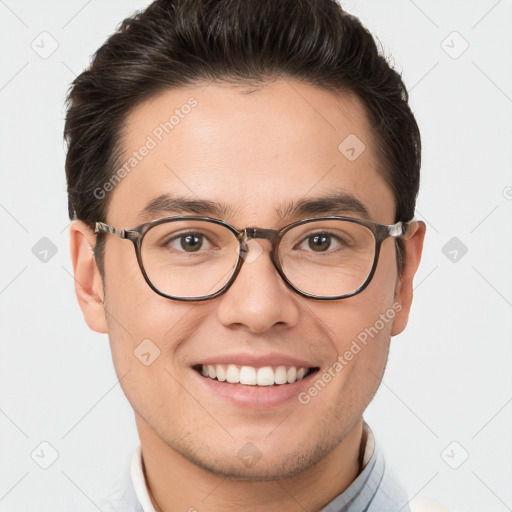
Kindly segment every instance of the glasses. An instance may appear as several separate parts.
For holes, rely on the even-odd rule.
[[[139,267],[147,283],[157,294],[170,299],[182,301],[201,301],[215,298],[227,291],[238,275],[244,262],[255,261],[250,252],[257,257],[263,251],[259,244],[249,244],[253,239],[266,239],[272,243],[270,258],[281,277],[289,287],[304,297],[321,300],[331,300],[347,298],[362,292],[369,284],[376,270],[382,242],[389,237],[404,238],[412,222],[398,222],[392,225],[384,225],[365,220],[333,216],[303,219],[276,230],[249,227],[239,230],[219,219],[199,216],[173,216],[152,221],[131,229],[119,229],[102,222],[96,222],[95,233],[105,232],[130,241],[134,244]]]

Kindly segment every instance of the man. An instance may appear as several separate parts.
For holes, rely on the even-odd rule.
[[[134,410],[141,445],[131,463],[131,481],[116,510],[158,511],[399,511],[416,510],[387,469],[363,415],[383,376],[391,337],[405,329],[412,300],[413,278],[420,260],[426,225],[413,219],[419,183],[420,135],[401,79],[378,52],[372,37],[360,23],[331,0],[242,1],[159,0],[125,21],[97,52],[89,69],[76,78],[69,93],[65,135],[68,146],[66,165],[69,198],[71,251],[79,303],[89,328],[109,335],[114,365],[124,392]]]

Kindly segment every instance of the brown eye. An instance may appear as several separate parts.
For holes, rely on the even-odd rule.
[[[163,247],[170,249],[176,252],[185,253],[195,253],[211,248],[211,244],[206,236],[200,233],[190,232],[176,235],[166,241],[168,242],[163,243]]]
[[[314,236],[308,237],[308,244],[311,249],[316,252],[322,252],[330,248],[331,242],[331,236],[324,234],[315,234]]]
[[[327,232],[318,232],[316,233],[310,233],[303,237],[301,242],[298,244],[297,248],[306,252],[319,254],[324,253],[330,253],[344,248],[348,245],[345,240],[336,234]]]
[[[203,237],[200,235],[191,234],[180,237],[180,244],[182,249],[188,252],[194,252],[198,251],[201,247],[203,243]]]

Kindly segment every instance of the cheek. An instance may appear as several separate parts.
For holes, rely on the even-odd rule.
[[[183,308],[181,303],[174,307],[172,302],[167,299],[156,294],[147,284],[139,267],[132,245],[128,243],[122,247],[111,247],[106,252],[108,256],[105,260],[106,302],[111,323],[116,324],[112,327],[121,327],[129,337],[136,340],[157,335],[162,331],[168,331],[173,322],[174,317],[178,318]]]
[[[321,369],[304,393],[299,396],[299,401],[309,408],[311,418],[319,418],[328,417],[332,429],[354,424],[361,416],[374,396],[385,368],[388,354],[392,321],[394,310],[386,316],[387,309],[383,302],[383,293],[373,293],[368,289],[359,295],[336,304],[330,304],[322,317],[320,310],[316,316],[328,321],[324,326],[324,332],[330,332],[331,349],[330,365]]]
[[[149,288],[145,281],[129,275],[123,278],[115,275],[115,271],[109,276],[106,268],[106,305],[109,339],[114,367],[122,388],[128,400],[137,414],[151,423],[159,422],[158,417],[168,417],[191,401],[180,384],[185,378],[183,367],[179,361],[181,349],[185,344],[184,340],[190,339],[199,322],[197,312],[191,311],[197,305],[174,302],[159,296]]]
[[[153,368],[165,367],[173,372],[175,355],[183,339],[187,339],[197,324],[199,309],[196,304],[183,303],[169,300],[156,294],[145,281],[137,263],[133,248],[131,252],[126,250],[121,252],[110,251],[110,259],[105,259],[105,304],[112,355],[116,369],[121,376],[129,371],[136,375],[140,372],[144,373],[143,379],[156,379],[155,372],[149,375],[145,371],[146,363]],[[195,308],[197,312],[191,311]]]
[[[397,312],[397,306],[394,301],[397,278],[396,260],[392,243],[386,246],[386,241],[382,247],[377,268],[372,280],[365,290],[353,297],[339,301],[321,303],[317,305],[317,318],[322,319],[325,327],[330,333],[339,354],[347,350],[353,340],[359,339],[364,342],[365,334],[370,331],[375,335],[375,325],[378,331],[379,339],[389,338],[393,321]],[[380,316],[384,314],[384,321]]]
[[[332,352],[331,358],[342,362],[344,372],[353,370],[360,367],[380,367],[385,361],[389,345],[391,331],[396,312],[393,301],[393,287],[387,294],[373,293],[369,288],[359,295],[345,300],[345,304],[329,305],[329,311],[318,312],[318,317],[322,318],[324,330],[330,333]]]
[[[383,245],[377,270],[369,286],[362,292],[354,297],[331,303],[320,303],[316,305],[315,317],[321,322],[320,328],[329,333],[332,365],[326,371],[335,376],[337,393],[341,393],[347,400],[353,400],[361,404],[368,404],[378,385],[386,364],[393,324],[401,306],[396,304],[394,297],[397,275],[394,247],[392,243],[387,246]]]

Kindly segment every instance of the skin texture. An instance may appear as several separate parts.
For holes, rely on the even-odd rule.
[[[391,337],[405,329],[412,298],[412,279],[419,263],[425,229],[422,223],[414,224],[406,244],[406,269],[399,280],[393,238],[383,242],[377,271],[368,289],[356,296],[338,301],[317,301],[301,297],[284,284],[268,258],[269,241],[257,240],[265,252],[244,267],[228,292],[210,301],[190,303],[169,300],[154,293],[143,279],[131,243],[108,235],[105,250],[105,283],[101,279],[92,254],[96,236],[79,220],[71,225],[71,248],[78,300],[90,329],[109,335],[114,365],[124,391],[135,412],[149,485],[156,510],[226,510],[317,510],[343,491],[358,474],[363,412],[374,395],[384,372]],[[155,127],[193,96],[198,104],[111,192],[106,222],[120,228],[131,228],[153,219],[187,212],[165,213],[142,217],[139,213],[149,201],[165,192],[225,203],[233,209],[223,219],[240,229],[249,226],[278,229],[287,223],[275,213],[276,207],[292,201],[323,196],[339,189],[353,195],[367,207],[370,220],[384,224],[394,223],[394,199],[380,171],[370,127],[359,100],[350,94],[337,95],[308,84],[281,80],[254,88],[219,83],[168,91],[140,105],[128,116],[124,140],[126,156],[140,147]],[[275,408],[241,408],[205,388],[191,365],[207,357],[241,353],[262,355],[275,352],[306,360],[324,372],[349,348],[353,340],[397,302],[402,306],[395,316],[307,405],[294,398]],[[349,134],[356,134],[367,148],[355,161],[349,161],[337,148]],[[147,367],[134,356],[134,349],[147,337],[160,348],[160,356]],[[261,457],[248,468],[236,453],[250,442]]]

